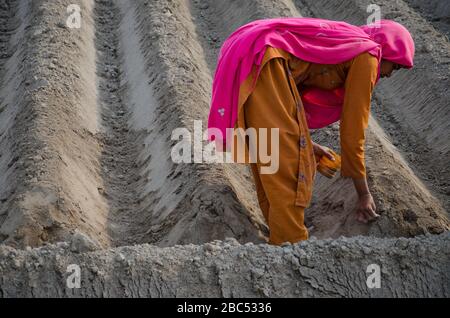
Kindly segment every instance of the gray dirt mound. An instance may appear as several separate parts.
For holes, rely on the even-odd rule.
[[[47,242],[68,241],[77,229],[104,247],[149,242],[164,246],[179,243],[200,243],[229,236],[244,242],[262,242],[258,232],[262,225],[241,204],[220,167],[201,164],[174,164],[171,160],[171,132],[178,127],[193,128],[193,120],[205,118],[207,113],[206,99],[201,103],[194,97],[200,88],[180,86],[180,79],[187,84],[205,76],[186,52],[200,51],[187,11],[181,4],[170,4],[175,14],[168,15],[166,3],[142,2],[136,4],[106,1],[80,1],[84,17],[82,31],[65,27],[66,9],[70,1],[41,1],[20,1],[20,9],[15,18],[20,22],[12,37],[20,46],[11,43],[10,47],[24,56],[23,73],[11,68],[18,67],[17,63],[7,64],[5,73],[15,77],[19,85],[31,85],[17,90],[4,86],[2,98],[10,98],[1,106],[6,109],[1,113],[4,148],[1,168],[5,179],[1,186],[0,234],[5,243],[17,246],[37,246]],[[190,47],[184,47],[184,41],[170,40],[170,31],[181,37],[192,37]],[[200,81],[205,93],[209,81]]]
[[[350,180],[317,178],[312,206],[306,211],[306,222],[313,236],[323,239],[363,235],[357,238],[306,242],[283,248],[261,245],[240,245],[248,242],[264,243],[268,233],[257,201],[251,174],[247,166],[235,164],[175,163],[171,160],[173,146],[180,141],[171,139],[175,128],[184,128],[194,137],[194,122],[207,126],[212,81],[221,44],[237,27],[256,19],[286,16],[314,16],[365,25],[369,0],[329,1],[322,0],[170,1],[137,0],[133,1],[79,0],[82,20],[80,29],[67,27],[69,0],[0,0],[0,244],[0,296],[76,296],[65,288],[62,278],[70,262],[81,265],[87,280],[79,294],[83,296],[408,296],[449,296],[449,249],[450,169],[449,165],[450,101],[450,44],[446,35],[446,1],[433,1],[436,5],[425,5],[415,0],[379,1],[383,17],[403,22],[412,33],[417,45],[416,67],[410,71],[400,71],[391,78],[380,82],[374,94],[371,119],[367,135],[367,164],[369,181],[381,219],[368,225],[358,224],[353,216],[356,194]],[[379,291],[368,290],[363,283],[368,260],[382,264],[386,285]],[[337,124],[313,133],[314,140],[339,150]],[[58,244],[33,250],[16,250],[48,244]],[[226,242],[210,244],[204,243],[227,238]],[[443,16],[432,11],[439,7]],[[194,147],[192,157],[200,152]]]
[[[126,247],[81,254],[73,253],[65,243],[27,251],[18,250],[8,247],[0,247],[0,296],[7,297],[450,297],[450,237],[448,233],[440,236],[422,236],[411,239],[384,239],[361,237],[333,240],[313,240],[283,247],[249,244],[241,245],[234,239],[197,246],[192,245],[163,248],[147,245]],[[372,268],[379,268],[380,288],[376,288],[370,276],[374,272]],[[80,289],[70,289],[66,282],[75,283],[74,273],[80,273]]]
[[[441,30],[450,39],[450,2],[443,0],[430,0],[426,1],[420,0],[404,0],[410,4],[412,8],[417,9],[419,13],[432,23],[436,28]]]

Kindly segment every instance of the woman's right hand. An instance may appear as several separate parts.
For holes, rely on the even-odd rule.
[[[314,153],[316,156],[316,158],[320,158],[325,155],[327,157],[331,160],[334,161],[335,159],[329,148],[313,142],[313,149]]]

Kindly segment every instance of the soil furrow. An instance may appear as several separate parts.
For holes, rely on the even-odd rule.
[[[447,36],[447,42],[450,37],[450,1],[434,0],[430,0],[426,1],[420,0],[405,0],[411,7],[415,9],[426,19],[438,29],[442,32]]]
[[[350,179],[317,177],[312,205],[306,212],[306,223],[315,239],[279,247],[263,244],[268,233],[256,200],[252,177],[247,165],[208,162],[206,155],[211,149],[203,139],[210,104],[212,80],[221,44],[236,28],[252,20],[285,16],[313,16],[365,25],[369,0],[228,0],[157,0],[79,0],[74,7],[72,0],[0,0],[0,297],[21,296],[119,296],[184,297],[215,296],[262,297],[449,296],[449,246],[450,170],[449,165],[450,101],[450,44],[448,40],[447,1],[379,0],[382,17],[403,22],[411,31],[417,46],[414,70],[400,71],[376,86],[366,144],[368,177],[381,219],[369,225],[357,223],[353,215],[357,197]],[[314,140],[339,150],[339,123],[312,133]],[[382,288],[368,289],[366,283],[367,265],[376,264],[382,268]],[[69,264],[81,265],[81,289],[66,288]],[[74,18],[81,18],[79,27],[66,22]],[[173,157],[182,153],[185,161],[175,162]]]
[[[138,150],[136,142],[138,138],[136,132],[130,128],[128,122],[130,117],[130,113],[125,105],[124,92],[127,88],[126,85],[122,85],[123,72],[119,54],[119,28],[121,21],[118,10],[111,1],[97,0],[94,9],[96,28],[96,44],[97,54],[98,100],[104,133],[98,135],[102,148],[101,160],[102,176],[105,188],[100,190],[108,202],[109,214],[109,230],[113,245],[117,245],[116,239],[120,241],[129,236],[130,211],[134,211],[138,209],[139,196],[136,192],[139,179],[137,166]]]
[[[11,91],[12,85],[11,81],[13,74],[19,73],[17,67],[11,59],[14,54],[16,59],[20,53],[17,49],[17,44],[13,37],[17,33],[16,38],[21,36],[19,33],[23,33],[23,29],[18,30],[19,21],[18,2],[3,0],[0,3],[0,100],[0,197],[0,226],[2,225],[7,216],[7,208],[11,203],[11,196],[16,190],[16,182],[12,182],[19,176],[12,168],[17,156],[14,152],[13,139],[15,126],[12,119],[18,110],[13,107],[14,101],[17,97],[15,91]],[[0,229],[0,231],[0,242],[8,237]],[[18,85],[15,80],[14,85]]]
[[[204,120],[206,111],[198,106],[204,93],[204,87],[189,86],[191,91],[186,89],[193,75],[186,72],[195,68],[200,72],[202,63],[193,64],[189,56],[197,58],[194,54],[198,47],[195,39],[188,44],[186,40],[180,41],[177,49],[175,40],[167,39],[162,34],[190,38],[194,36],[184,4],[178,3],[145,1],[130,3],[115,1],[116,6],[120,9],[120,39],[118,43],[123,103],[128,113],[128,128],[137,148],[136,152],[133,156],[137,159],[132,169],[136,204],[122,212],[126,217],[129,226],[123,227],[122,244],[152,243],[164,246],[185,243],[200,243],[227,237],[234,237],[242,241],[255,240],[257,233],[249,221],[250,216],[240,212],[243,207],[237,207],[234,199],[222,204],[213,198],[224,195],[216,193],[221,187],[211,184],[212,177],[207,175],[215,172],[205,164],[191,162],[185,163],[173,163],[172,153],[176,140],[171,140],[173,130],[178,129],[186,129],[191,132],[195,120]],[[197,79],[202,79],[206,73],[198,73]],[[164,17],[164,24],[160,23]],[[178,57],[174,58],[176,52]]]

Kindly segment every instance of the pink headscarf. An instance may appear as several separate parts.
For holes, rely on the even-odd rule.
[[[253,82],[253,88],[259,75],[261,63],[268,46],[282,49],[305,61],[322,64],[338,64],[349,60],[362,53],[367,52],[376,57],[380,62],[382,58],[403,65],[408,68],[413,67],[414,43],[409,32],[401,24],[388,20],[382,20],[375,24],[358,27],[344,22],[313,18],[277,18],[257,20],[240,27],[227,38],[220,51],[216,71],[214,78],[210,112],[208,120],[208,140],[215,141],[219,149],[230,149],[226,142],[232,135],[227,135],[227,128],[233,128],[237,120],[238,102],[240,85],[249,76],[253,66],[256,66],[256,75]],[[310,89],[302,94],[302,100],[304,104],[309,128],[320,128],[340,119],[344,92],[341,88],[334,91],[326,91],[318,89]],[[214,129],[221,131],[221,136],[215,134]]]

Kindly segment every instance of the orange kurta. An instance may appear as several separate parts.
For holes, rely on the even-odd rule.
[[[261,174],[261,167],[268,165],[262,163],[259,157],[256,163],[250,163],[255,182],[259,203],[270,230],[269,244],[280,244],[287,241],[292,242],[308,239],[308,232],[304,224],[304,209],[310,205],[314,180],[316,172],[316,164],[312,148],[312,144],[300,95],[302,86],[311,85],[326,89],[330,89],[345,85],[346,93],[341,121],[342,175],[360,178],[365,176],[364,153],[364,130],[368,122],[371,92],[375,82],[377,73],[377,60],[364,53],[345,63],[334,65],[321,65],[305,62],[280,49],[268,47],[262,62],[261,72],[253,91],[250,90],[254,71],[240,87],[238,118],[235,128],[254,128],[258,131],[262,128],[279,128],[279,167],[277,172],[272,174]],[[272,149],[270,131],[267,140],[268,148]],[[236,161],[236,144],[232,154]],[[250,159],[246,148],[246,160]]]
[[[303,61],[289,53],[289,65],[299,90],[309,86],[325,89],[334,89],[345,85],[345,95],[342,113],[340,123],[340,136],[342,163],[341,176],[359,179],[365,178],[366,174],[364,153],[365,131],[368,125],[372,92],[376,82],[378,71],[378,59],[368,53],[362,53],[351,60],[344,63],[332,65],[315,64]]]

